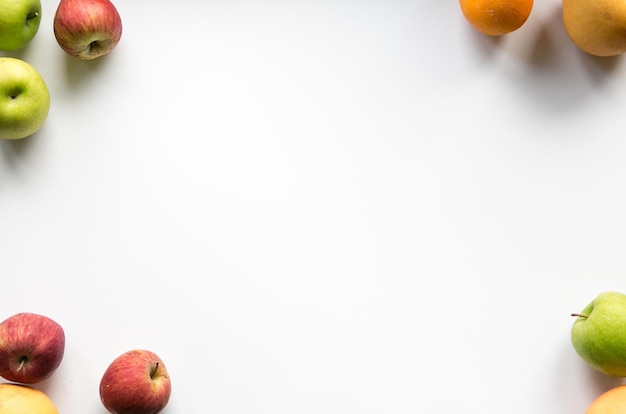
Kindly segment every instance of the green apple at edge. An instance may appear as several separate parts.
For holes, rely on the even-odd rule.
[[[0,50],[8,51],[22,48],[32,40],[38,31],[41,20],[42,8],[40,0],[0,0]]]
[[[615,292],[602,292],[579,313],[572,314],[576,319],[571,330],[571,340],[574,348],[580,357],[592,367],[601,372],[611,376],[626,377],[626,294]]]
[[[46,120],[50,106],[50,96],[46,83],[38,71],[30,64],[20,59],[9,57],[0,57],[0,138],[13,140],[27,137],[39,130]]]

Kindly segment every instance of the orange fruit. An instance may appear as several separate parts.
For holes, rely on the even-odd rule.
[[[461,9],[464,16],[469,23],[481,33],[491,36],[500,36],[514,31],[520,28],[527,20],[530,15],[533,5],[533,0],[459,0]]]
[[[626,385],[622,385],[611,389],[598,396],[589,406],[585,412],[585,414],[621,414],[626,412]]]
[[[562,17],[567,34],[575,45],[585,52],[597,56],[616,56],[626,52],[626,2],[619,0],[562,0]]]

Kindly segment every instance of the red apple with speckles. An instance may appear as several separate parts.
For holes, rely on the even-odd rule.
[[[122,21],[118,11],[110,0],[61,0],[57,8],[53,21],[53,31],[58,44],[68,55],[84,60],[92,60],[109,53],[115,48],[121,39],[122,31]]]
[[[60,324],[46,316],[34,313],[24,312],[9,317],[0,323],[0,376],[7,380],[25,384],[32,384],[40,382],[50,377],[59,366],[63,358],[65,347],[65,336],[64,331]]]
[[[106,409],[113,414],[156,414],[163,410],[169,401],[171,393],[171,381],[165,365],[159,356],[149,350],[135,349],[118,356],[105,371],[101,380],[99,389],[101,401]]]

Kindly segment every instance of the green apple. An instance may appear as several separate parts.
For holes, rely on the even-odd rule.
[[[572,314],[576,319],[571,330],[571,340],[574,348],[580,357],[592,367],[601,372],[611,376],[626,377],[626,294],[609,291],[601,293],[579,313]]]
[[[39,130],[46,120],[50,106],[50,96],[46,83],[40,74],[32,65],[18,58],[6,57],[0,57],[0,138],[13,140],[27,137]]]
[[[42,8],[40,0],[0,0],[0,50],[6,51],[20,49],[30,42],[35,36],[38,31],[41,20]]]

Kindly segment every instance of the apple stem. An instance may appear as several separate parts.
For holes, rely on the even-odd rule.
[[[157,371],[159,366],[159,362],[156,362],[150,373],[150,377],[153,378],[154,378],[154,376],[156,372]]]
[[[575,317],[588,318],[588,316],[583,314],[576,313],[572,313],[571,316]]]
[[[27,362],[28,362],[28,358],[26,356],[22,356],[19,361],[20,363],[18,369],[18,371],[22,371],[22,370]]]

